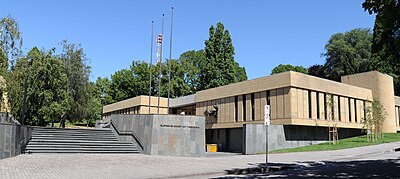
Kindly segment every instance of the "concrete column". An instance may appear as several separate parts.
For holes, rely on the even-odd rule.
[[[251,98],[251,94],[246,94],[246,121],[250,121],[254,120],[252,118],[252,109]]]
[[[302,118],[306,119],[309,119],[309,112],[308,97],[308,90],[303,90],[303,109],[304,111],[303,110],[304,117]]]
[[[298,100],[297,89],[295,88],[290,88],[289,97],[290,95],[290,118],[298,118]]]
[[[238,106],[237,104],[238,108],[238,115],[237,113],[238,117],[238,122],[244,121],[243,120],[243,99],[242,95],[239,95],[238,98]]]
[[[284,110],[285,112],[284,105],[284,89],[282,88],[278,89],[277,90],[277,109],[276,107],[277,113],[277,119],[283,119],[284,117]]]
[[[304,94],[302,89],[297,89],[297,106],[298,118],[303,119],[304,117],[304,105],[303,98]]]
[[[271,90],[270,93],[270,111],[271,119],[276,119],[277,117],[277,90]]]
[[[324,93],[319,93],[319,102],[320,118],[321,120],[325,120],[325,110],[324,106],[325,102],[324,97]]]
[[[343,110],[342,117],[342,122],[349,122],[349,117],[348,98],[346,97],[341,97],[342,102],[341,105]]]
[[[261,115],[262,117],[261,110],[261,105],[260,92],[256,92],[254,97],[256,98],[254,100],[255,104],[255,119],[253,120],[261,120]]]
[[[312,114],[311,115],[312,119],[317,119],[317,104],[316,97],[317,99],[316,93],[317,92],[313,91],[311,93],[311,110]]]
[[[374,99],[378,99],[384,107],[387,114],[386,119],[383,124],[382,128],[383,132],[392,133],[397,132],[396,128],[395,113],[394,87],[393,84],[393,77],[376,71],[368,72],[353,75],[343,76],[341,80],[344,83],[369,89],[372,91],[372,95]]]
[[[291,99],[290,90],[291,88],[289,87],[287,87],[283,89],[283,96],[284,100],[283,98],[284,112],[284,118],[291,118]]]

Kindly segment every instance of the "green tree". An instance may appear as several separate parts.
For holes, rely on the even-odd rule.
[[[79,45],[68,43],[65,39],[61,44],[63,48],[63,52],[60,57],[64,63],[65,69],[65,73],[69,79],[66,84],[67,88],[67,91],[70,95],[72,100],[70,102],[71,107],[67,114],[68,119],[72,121],[79,121],[86,117],[85,115],[85,111],[88,106],[89,102],[89,96],[87,92],[89,87],[89,82],[90,66],[86,65],[87,60],[83,48]]]
[[[373,142],[379,139],[380,138],[384,138],[382,129],[383,125],[384,120],[385,121],[387,114],[384,108],[379,100],[375,99],[371,102],[373,103],[368,103],[368,106],[366,106],[365,111],[366,115],[364,120],[363,121],[364,124],[363,129],[367,130],[367,137],[369,142]]]
[[[95,83],[97,89],[96,89],[97,94],[95,94],[99,97],[101,97],[102,93],[104,96],[104,104],[110,104],[115,102],[110,94],[111,94],[111,81],[106,77],[104,78],[98,77]]]
[[[315,64],[315,65],[310,66],[308,69],[308,75],[310,75],[322,78],[326,78],[325,72],[324,65]]]
[[[14,19],[10,16],[3,18],[0,21],[0,46],[1,52],[5,54],[3,55],[8,59],[7,61],[4,61],[4,59],[1,59],[0,64],[1,68],[8,67],[8,61],[9,59],[12,67],[13,66],[16,59],[22,54],[22,50],[21,50],[23,42],[22,39],[18,24],[15,19]]]
[[[371,55],[372,35],[369,29],[362,29],[358,28],[344,33],[338,33],[331,36],[328,42],[325,47],[326,52],[322,55],[326,57],[326,62],[324,66],[325,70],[325,74],[328,79],[331,79],[336,81],[340,81],[342,76],[363,72],[368,71],[368,61]]]
[[[205,65],[201,70],[202,75],[200,79],[201,83],[204,84],[203,88],[200,90],[212,88],[229,84],[245,80],[248,79],[244,68],[240,67],[238,63],[235,62],[234,57],[235,52],[234,51],[233,43],[228,30],[224,29],[224,25],[220,22],[215,26],[217,27],[211,26],[209,30],[209,39],[205,41],[205,47],[206,61]]]
[[[289,64],[281,64],[272,69],[271,74],[271,75],[280,73],[289,71],[293,71],[302,73],[306,74],[308,73],[308,69],[303,67],[304,66],[293,66]]]
[[[395,94],[400,95],[400,55],[399,51],[400,47],[400,2],[397,0],[365,0],[363,4],[363,8],[371,14],[375,13],[376,15],[373,36],[372,48],[371,50],[372,54],[369,65],[371,70],[377,70],[384,73],[388,74],[394,77],[395,87]]]
[[[28,54],[26,58],[21,58],[17,60],[14,70],[11,71],[10,75],[13,80],[8,80],[9,96],[13,115],[19,119],[22,117],[23,109],[23,96],[25,88],[24,87],[26,76],[28,76],[27,101],[26,123],[32,125],[38,125],[43,126],[55,120],[60,119],[61,115],[66,113],[69,108],[69,95],[67,91],[67,87],[65,85],[67,82],[67,76],[66,76],[63,62],[59,59],[53,56],[54,50],[48,51],[39,51],[35,46]]]
[[[206,59],[206,55],[204,50],[194,51],[195,50],[191,50],[185,52],[181,54],[179,60],[182,64],[183,69],[185,70],[184,79],[185,83],[189,85],[189,94],[193,94],[202,89],[204,89],[205,84],[201,83],[201,79],[203,78],[202,70],[201,69],[205,67],[207,62]]]
[[[131,70],[126,69],[122,69],[114,73],[111,77],[111,87],[110,85],[111,90],[110,94],[109,94],[115,102],[127,99],[135,96],[134,91],[134,77],[131,71]]]

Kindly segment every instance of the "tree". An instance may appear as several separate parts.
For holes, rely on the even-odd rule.
[[[284,72],[289,71],[293,71],[302,73],[306,74],[308,73],[308,69],[303,67],[304,66],[293,66],[289,64],[281,64],[272,69],[271,74],[271,75]]]
[[[111,87],[110,85],[111,90],[110,94],[112,98],[115,102],[127,99],[135,96],[134,91],[134,77],[131,71],[127,69],[123,69],[114,73],[111,77]]]
[[[324,66],[325,72],[325,76],[329,79],[337,81],[340,81],[342,76],[358,73],[365,72],[369,70],[368,65],[368,61],[371,55],[372,35],[369,29],[362,29],[358,28],[344,33],[338,33],[331,36],[328,42],[325,47],[326,52],[322,55],[326,57],[326,62]]]
[[[104,78],[98,77],[95,83],[96,87],[97,96],[100,97],[101,97],[102,94],[105,95],[104,98],[104,104],[110,104],[115,102],[110,94],[111,94],[111,81],[106,77]]]
[[[400,47],[400,2],[397,0],[365,0],[363,4],[363,8],[371,14],[375,13],[376,16],[373,35],[372,54],[369,65],[371,69],[377,70],[384,73],[388,74],[394,77],[395,89],[395,94],[400,95],[400,55],[399,51]]]
[[[0,53],[4,57],[0,58],[0,65],[1,69],[7,69],[8,65],[8,60],[10,60],[11,66],[12,67],[13,67],[15,60],[22,54],[22,50],[21,50],[23,42],[22,40],[21,33],[19,30],[19,27],[16,21],[10,16],[4,18],[0,20]]]
[[[202,75],[200,79],[201,83],[204,84],[203,89],[207,89],[221,86],[237,82],[241,80],[247,80],[247,76],[244,69],[239,66],[234,59],[234,53],[235,55],[233,44],[230,36],[229,31],[224,29],[224,25],[220,22],[215,26],[217,27],[211,26],[209,30],[209,39],[205,41],[205,47],[206,61],[205,65],[201,70]]]
[[[371,102],[373,103],[368,103],[368,105],[365,110],[366,110],[366,114],[365,118],[363,122],[364,124],[363,129],[367,129],[367,137],[369,142],[373,142],[379,139],[379,138],[383,138],[383,130],[382,132],[383,123],[386,118],[387,113],[382,105],[379,100],[375,99]]]
[[[308,75],[310,75],[322,78],[326,78],[326,76],[324,72],[325,71],[324,66],[324,65],[315,64],[315,65],[310,66],[308,69]]]
[[[60,119],[61,115],[65,113],[69,108],[69,101],[70,101],[66,86],[67,80],[63,63],[61,60],[52,55],[54,53],[54,49],[50,51],[40,51],[35,46],[28,54],[26,58],[17,59],[15,67],[10,74],[13,80],[8,81],[9,96],[13,114],[17,119],[21,119],[23,114],[23,95],[25,90],[24,86],[27,75],[28,77],[27,103],[26,120],[27,118],[26,124],[44,126],[56,119]]]
[[[203,83],[202,83],[201,79],[203,79],[203,74],[201,73],[201,69],[205,67],[207,62],[206,59],[206,55],[204,50],[199,50],[197,51],[192,50],[184,52],[180,56],[179,60],[182,64],[184,70],[185,69],[184,79],[185,83],[189,85],[189,94],[193,94],[200,90],[205,88],[205,84]]]
[[[67,112],[69,121],[75,121],[75,120],[79,121],[86,117],[85,114],[85,109],[89,103],[89,96],[87,93],[89,82],[90,66],[86,65],[87,60],[84,53],[83,48],[79,45],[68,43],[65,39],[61,44],[63,48],[63,52],[60,57],[64,63],[65,69],[65,73],[68,77],[67,86],[67,91],[70,95],[72,100],[70,102],[71,109]]]

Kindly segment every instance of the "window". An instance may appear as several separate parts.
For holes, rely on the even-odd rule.
[[[346,98],[348,99],[348,103],[349,105],[348,104],[349,108],[349,122],[351,122],[351,98]]]
[[[320,119],[320,111],[319,96],[319,92],[316,92],[316,100],[317,114],[317,119]]]
[[[327,102],[327,96],[325,92],[324,95],[324,113],[325,111],[324,116],[327,121],[328,117],[327,117],[328,115],[327,112],[328,114],[327,109],[327,104],[328,100]]]
[[[235,118],[235,122],[238,122],[238,96],[235,96],[235,100],[234,109],[235,107],[234,112]]]
[[[308,103],[309,117],[311,120],[312,116],[312,104],[311,95],[311,91],[308,91]]]
[[[341,103],[340,96],[338,96],[338,120],[341,121]]]
[[[255,102],[253,101],[255,101],[254,97],[254,93],[252,93],[251,96],[251,114],[253,122],[255,119]]]
[[[357,101],[358,100],[354,99],[354,108],[355,120],[356,124],[357,122],[357,117],[358,119],[357,114]]]
[[[268,89],[267,94],[267,105],[270,105],[270,91]]]
[[[246,121],[246,95],[244,95],[246,94],[242,95],[243,101],[243,121]]]
[[[364,120],[366,120],[366,102],[367,101],[363,100],[363,110],[364,116]]]

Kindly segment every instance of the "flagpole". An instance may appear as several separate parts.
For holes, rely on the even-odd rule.
[[[170,105],[170,88],[171,72],[171,66],[172,50],[172,43],[173,21],[173,17],[174,7],[172,7],[171,20],[170,38],[170,49],[169,56],[168,73],[168,108],[167,106],[168,110],[168,114],[169,113]]]
[[[150,56],[150,60],[149,67],[150,73],[149,90],[149,104],[148,109],[149,107],[148,111],[150,115],[151,111],[151,98],[152,94],[151,96],[152,86],[152,62],[153,46],[154,30],[154,21],[152,21],[152,25],[151,38],[151,43]]]
[[[160,112],[160,90],[161,86],[162,70],[162,53],[163,41],[162,43],[163,39],[164,23],[164,14],[162,14],[162,28],[161,35],[162,39],[161,37],[160,53],[159,70],[159,75],[158,79],[159,77],[158,86],[158,103],[157,114],[161,113]]]

